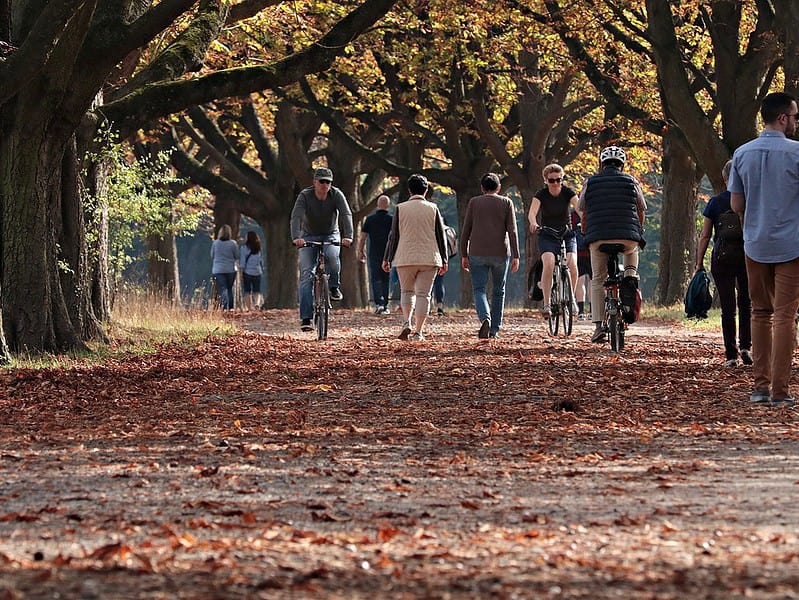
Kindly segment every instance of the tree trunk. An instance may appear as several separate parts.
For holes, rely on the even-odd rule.
[[[78,207],[69,204],[79,202],[77,191],[64,196],[63,192],[75,184],[74,178],[61,179],[66,154],[64,144],[56,142],[59,138],[44,128],[45,122],[34,123],[14,111],[7,115],[0,147],[0,180],[2,204],[2,249],[3,261],[2,284],[2,306],[6,339],[12,350],[58,352],[86,348],[81,339],[80,327],[73,324],[71,315],[86,309],[89,287],[82,288],[82,271],[86,266],[81,259],[82,249],[62,247],[63,242],[80,244],[83,238],[72,231],[78,217]],[[61,283],[72,288],[67,290],[71,300],[69,306]]]
[[[659,276],[656,293],[656,303],[667,306],[681,301],[691,274],[691,266],[696,253],[698,235],[696,225],[696,205],[699,177],[696,165],[688,148],[684,143],[680,134],[670,130],[663,138],[664,148],[662,164],[664,176],[664,194],[661,221],[661,232],[659,266]]]
[[[165,236],[149,236],[147,240],[148,250],[148,280],[150,292],[159,297],[176,304],[179,300],[180,283],[179,278],[177,248],[174,235],[169,234]]]
[[[267,285],[265,304],[268,308],[294,308],[298,306],[298,253],[290,240],[290,216],[286,214],[277,217],[266,223],[261,223],[265,238],[266,259],[265,270]]]
[[[799,28],[799,5],[793,0],[777,0],[775,4],[779,15],[784,38],[784,55],[783,66],[785,74],[785,91],[795,96],[799,95]]]

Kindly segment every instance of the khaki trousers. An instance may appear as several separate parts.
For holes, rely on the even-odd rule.
[[[764,391],[770,391],[772,399],[783,399],[789,396],[789,384],[794,349],[796,344],[796,318],[799,305],[799,258],[784,263],[762,263],[754,261],[747,256],[746,261],[749,291],[752,305],[751,321],[754,389]]]

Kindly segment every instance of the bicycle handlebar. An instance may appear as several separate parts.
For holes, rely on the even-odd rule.
[[[539,233],[546,233],[554,237],[558,238],[562,240],[572,229],[568,226],[562,230],[547,226],[539,226],[538,229]]]
[[[320,246],[329,245],[340,246],[342,245],[340,241],[318,241],[304,240],[304,246],[294,246],[300,248],[306,246]]]

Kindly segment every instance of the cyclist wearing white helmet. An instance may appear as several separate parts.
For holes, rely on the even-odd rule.
[[[641,186],[634,177],[623,172],[627,157],[623,148],[616,146],[607,146],[600,151],[601,171],[586,181],[580,194],[578,210],[582,218],[582,228],[590,251],[592,272],[591,291],[592,320],[596,326],[591,341],[599,344],[605,340],[605,334],[601,327],[604,316],[604,293],[603,284],[607,276],[607,255],[597,249],[603,244],[620,244],[624,246],[623,257],[625,276],[638,279],[638,248],[644,244],[643,227],[646,205]]]

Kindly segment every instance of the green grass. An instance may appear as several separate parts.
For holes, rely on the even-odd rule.
[[[708,318],[699,320],[695,319],[688,319],[685,315],[684,304],[680,303],[669,306],[658,306],[645,302],[642,306],[642,311],[641,318],[677,323],[687,328],[699,330],[721,330],[720,308],[712,308],[708,313]]]

